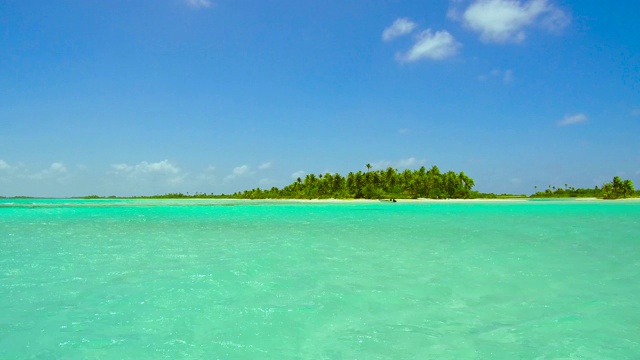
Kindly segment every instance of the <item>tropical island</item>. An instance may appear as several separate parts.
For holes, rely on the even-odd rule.
[[[566,183],[563,188],[550,185],[545,191],[538,191],[530,196],[532,198],[585,198],[617,199],[635,197],[640,196],[640,191],[635,191],[633,182],[627,179],[623,181],[619,176],[615,176],[611,183],[606,183],[601,187],[596,186],[592,189],[577,188],[571,187]]]
[[[550,185],[542,191],[535,186],[535,191],[532,195],[518,194],[505,194],[483,193],[473,189],[475,181],[463,172],[457,173],[453,171],[442,172],[435,164],[428,170],[423,166],[416,170],[406,169],[402,171],[389,167],[384,170],[372,170],[371,164],[366,164],[367,171],[349,172],[346,176],[338,173],[308,174],[303,178],[299,177],[292,183],[281,188],[273,187],[268,189],[256,188],[230,194],[220,194],[197,192],[192,194],[179,192],[146,196],[104,196],[94,195],[75,197],[85,199],[112,199],[117,198],[140,199],[280,199],[319,200],[330,199],[345,200],[364,199],[393,201],[397,199],[522,199],[557,198],[592,198],[609,200],[631,198],[640,198],[640,190],[635,190],[633,181],[614,176],[611,182],[590,188],[576,188],[566,184],[559,186]],[[28,196],[16,196],[12,198],[32,198]]]
[[[346,176],[338,173],[308,174],[303,178],[299,177],[292,183],[281,188],[275,187],[268,189],[257,188],[232,194],[194,193],[196,194],[171,193],[160,195],[132,197],[136,198],[171,199],[194,198],[243,199],[368,199],[392,200],[401,199],[489,199],[530,198],[581,198],[618,199],[640,197],[640,191],[636,191],[631,180],[624,180],[616,175],[611,182],[592,188],[574,188],[565,183],[563,187],[550,186],[541,192],[535,187],[536,192],[529,196],[525,195],[482,193],[473,189],[475,181],[463,172],[448,171],[443,173],[436,165],[427,170],[424,166],[416,170],[406,169],[402,171],[389,167],[384,170],[371,170],[371,164],[366,164],[367,171],[349,172]],[[96,195],[83,198],[103,198]]]

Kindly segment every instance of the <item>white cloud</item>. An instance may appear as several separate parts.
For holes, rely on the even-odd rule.
[[[67,168],[65,167],[63,163],[57,162],[55,162],[50,165],[49,171],[53,173],[63,173],[67,172]]]
[[[406,159],[401,159],[398,163],[398,167],[411,167],[424,164],[425,162],[425,160],[419,160],[413,157]]]
[[[172,164],[168,160],[164,160],[159,162],[153,163],[148,163],[144,161],[139,164],[135,166],[135,171],[146,173],[165,173],[174,174],[179,173],[180,169]]]
[[[111,170],[106,173],[115,177],[106,181],[112,183],[113,186],[121,187],[125,192],[152,193],[162,193],[168,191],[174,191],[184,183],[190,174],[184,172],[175,164],[167,160],[157,162],[152,162],[142,161],[138,164],[132,165],[124,163],[112,164]]]
[[[234,168],[232,173],[235,175],[240,176],[248,173],[250,169],[249,166],[245,165],[243,165]]]
[[[180,169],[167,160],[162,161],[153,163],[146,162],[148,161],[143,161],[136,165],[129,165],[124,163],[111,165],[111,168],[117,173],[128,173],[133,175],[138,174],[157,173],[176,174],[180,172]]]
[[[252,172],[249,166],[247,165],[240,165],[242,166],[238,166],[233,169],[231,174],[227,175],[224,180],[227,182],[235,179],[239,177],[244,177],[248,175],[252,175],[256,172]]]
[[[557,31],[567,26],[571,20],[563,11],[552,5],[546,0],[532,0],[525,2],[518,0],[476,0],[468,7],[460,17],[455,9],[449,12],[450,17],[462,21],[465,26],[479,33],[483,41],[500,43],[511,42],[522,42],[526,37],[525,29],[530,26],[536,25],[551,31]]]
[[[7,171],[11,169],[11,168],[8,163],[7,164],[4,160],[0,160],[0,171]]]
[[[26,177],[31,179],[38,180],[56,178],[60,178],[67,174],[67,168],[63,163],[59,162],[54,162],[46,169],[34,174],[26,175]]]
[[[392,165],[390,161],[384,160],[379,161],[370,163],[371,166],[373,170],[385,169]]]
[[[13,175],[15,168],[11,166],[6,162],[4,160],[0,160],[0,181],[9,181],[9,180],[12,174]]]
[[[503,82],[508,83],[510,83],[512,80],[513,82],[513,71],[511,70],[505,70],[502,75],[502,78]]]
[[[482,81],[486,81],[493,78],[497,78],[501,79],[504,83],[509,83],[513,81],[513,71],[509,69],[507,70],[493,69],[490,73],[482,75],[478,77],[478,80]]]
[[[385,28],[382,34],[382,39],[385,41],[390,41],[398,37],[412,32],[418,25],[407,18],[397,18],[391,26]]]
[[[112,174],[126,176],[129,180],[137,182],[145,182],[153,180],[157,181],[161,179],[171,185],[176,185],[183,182],[187,175],[182,173],[181,169],[167,160],[151,163],[143,161],[135,165],[130,165],[123,163],[110,165],[113,170]]]
[[[588,117],[585,114],[581,113],[580,114],[570,115],[565,116],[565,117],[556,124],[559,126],[563,126],[572,125],[588,121]]]
[[[209,0],[185,0],[186,3],[190,6],[197,9],[204,8],[209,8],[213,6],[213,3]]]
[[[400,168],[407,168],[412,167],[421,166],[426,163],[426,160],[420,160],[413,157],[409,157],[411,158],[397,160],[392,162],[387,160],[383,160],[371,163],[373,169],[377,170],[384,169],[389,167]]]
[[[430,28],[421,32],[417,37],[416,41],[411,49],[405,53],[400,53],[396,55],[397,60],[404,62],[412,62],[424,59],[441,60],[455,55],[461,45],[457,42],[451,34],[444,30],[433,32]]]
[[[262,164],[257,168],[261,170],[269,169],[272,165],[272,163],[270,162],[266,162]]]
[[[558,8],[553,6],[549,6],[548,10],[541,19],[540,24],[542,27],[550,31],[555,32],[559,31],[567,27],[571,22],[570,16]]]
[[[0,160],[0,175],[3,175],[0,180],[5,181],[30,179],[37,180],[56,178],[60,179],[71,176],[68,172],[66,166],[60,162],[55,162],[45,169],[35,173],[30,173],[24,164],[11,165],[4,160]]]
[[[306,174],[306,172],[302,170],[300,170],[291,174],[291,178],[294,179],[301,178],[302,180]]]
[[[133,168],[133,167],[123,163],[124,164],[115,164],[111,165],[111,168],[115,170],[115,171],[119,173],[122,172],[128,172],[134,169]]]

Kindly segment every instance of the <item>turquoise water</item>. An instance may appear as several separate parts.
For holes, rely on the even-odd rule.
[[[532,201],[501,203],[384,203],[310,204],[233,201],[0,200],[0,359],[640,359],[640,202]]]

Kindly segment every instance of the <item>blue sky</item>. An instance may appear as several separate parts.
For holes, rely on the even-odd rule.
[[[610,181],[615,174],[640,184],[640,29],[637,24],[640,3],[561,0],[445,0],[423,1],[381,0],[266,1],[218,0],[107,0],[9,1],[0,2],[0,196],[150,195],[171,192],[227,193],[257,187],[281,187],[308,173],[363,171],[368,162],[376,168],[414,168],[436,165],[443,171],[463,171],[475,180],[477,191],[528,194],[552,184],[591,187]]]

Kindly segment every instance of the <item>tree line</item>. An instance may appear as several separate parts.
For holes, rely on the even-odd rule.
[[[639,192],[635,190],[633,181],[628,179],[622,180],[619,176],[615,176],[611,182],[605,184],[600,187],[596,186],[592,189],[588,188],[574,188],[565,183],[564,188],[550,185],[548,188],[543,191],[538,191],[530,196],[533,198],[552,198],[575,197],[589,197],[607,199],[616,199],[640,196]]]
[[[442,173],[438,167],[434,166],[427,170],[424,166],[417,170],[406,169],[402,171],[389,167],[385,170],[371,170],[371,165],[367,164],[367,171],[350,172],[345,176],[337,173],[309,174],[303,178],[299,177],[291,184],[281,188],[262,189],[258,188],[232,194],[233,198],[256,199],[327,199],[331,198],[342,199],[391,199],[424,198],[438,199],[453,198],[469,198],[479,193],[471,192],[475,181],[463,172],[457,173],[450,171]]]
[[[450,171],[442,173],[436,165],[427,170],[424,166],[417,170],[406,169],[402,171],[389,167],[384,170],[371,170],[371,164],[366,164],[367,171],[350,172],[345,176],[337,173],[309,174],[303,178],[299,177],[292,183],[282,188],[273,187],[269,189],[256,188],[228,195],[196,192],[192,194],[179,192],[150,196],[137,196],[132,198],[179,199],[199,198],[220,199],[236,198],[241,199],[406,199],[426,198],[435,199],[500,198],[527,198],[525,195],[483,193],[473,190],[475,182],[463,172],[457,173]],[[565,184],[561,187],[549,185],[547,189],[537,191],[528,198],[569,198],[588,197],[607,199],[615,199],[633,197],[640,197],[640,191],[636,191],[631,180],[624,180],[616,175],[611,182],[595,188],[575,188]],[[83,198],[105,198],[94,194]]]

